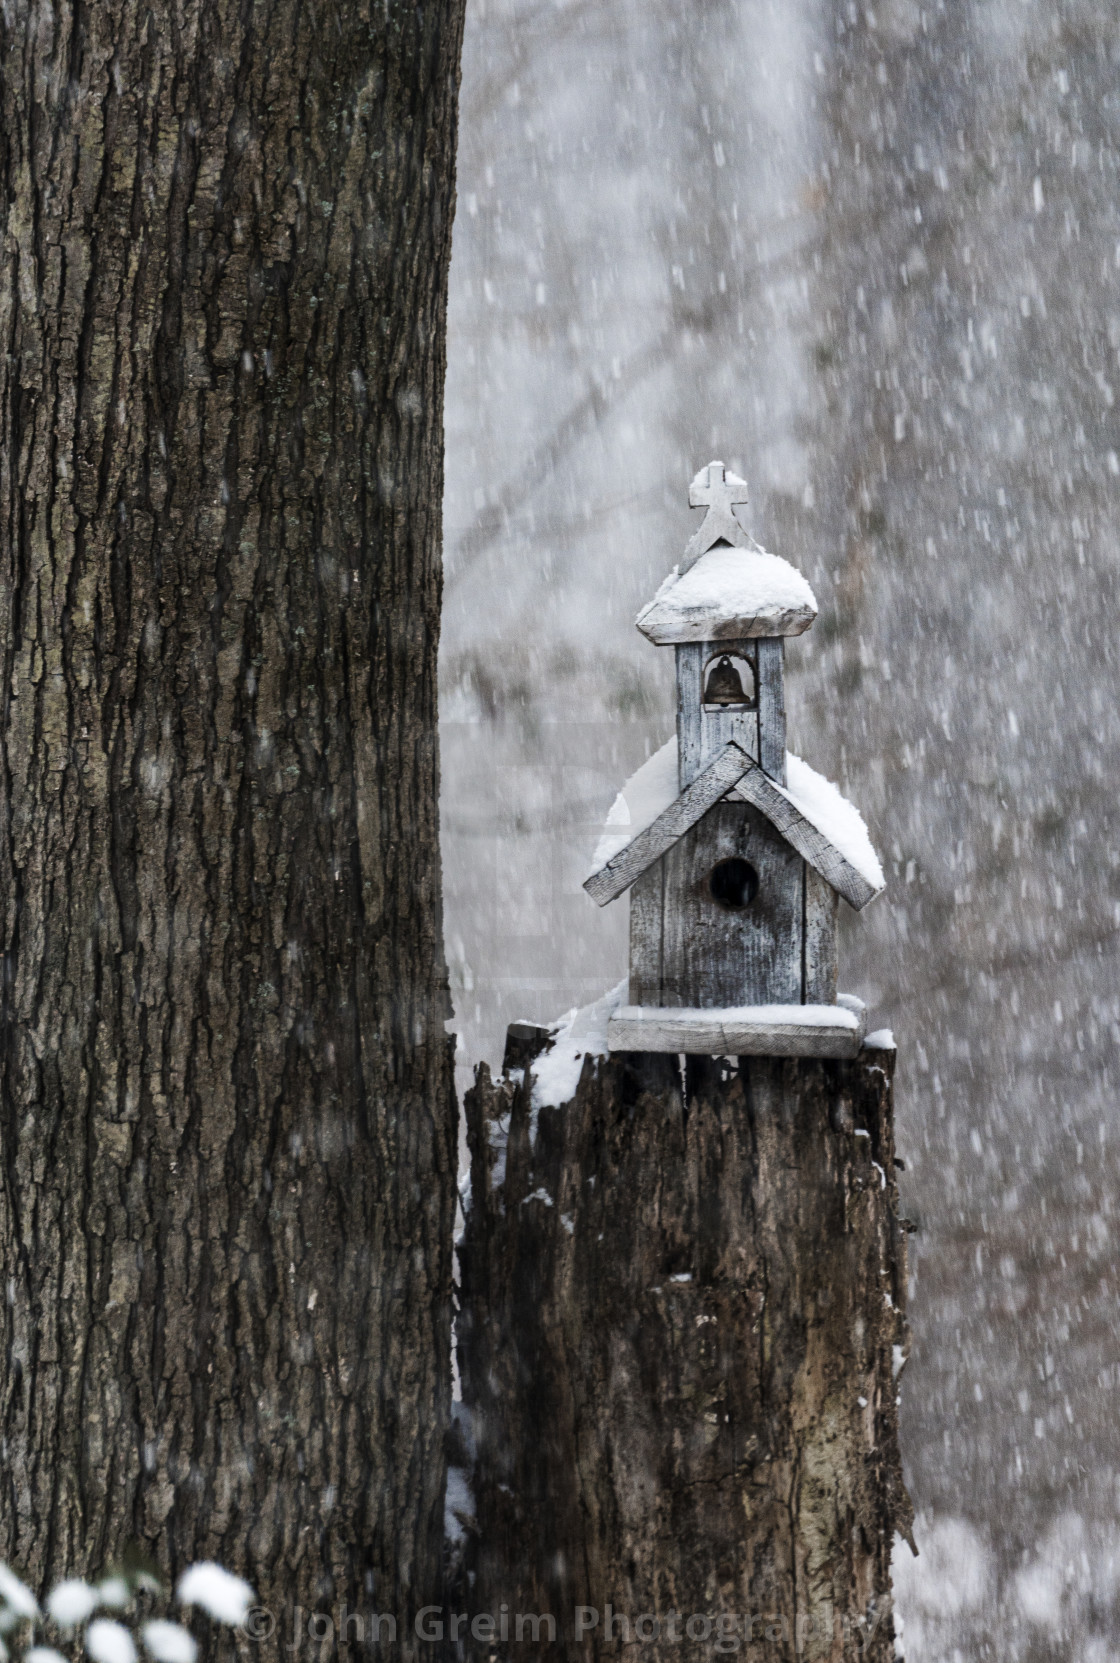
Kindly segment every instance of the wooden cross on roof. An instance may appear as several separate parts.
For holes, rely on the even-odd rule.
[[[739,547],[749,546],[750,540],[734,515],[733,508],[749,501],[746,482],[734,474],[727,472],[722,461],[713,461],[696,475],[689,488],[690,507],[707,507],[707,512],[701,525],[689,541],[679,566],[679,575],[683,576],[699,558],[720,540]]]

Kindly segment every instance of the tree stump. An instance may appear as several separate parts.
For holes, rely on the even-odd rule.
[[[892,1659],[890,1560],[894,1531],[909,1537],[912,1512],[902,1481],[897,1438],[898,1374],[906,1355],[906,1223],[899,1216],[892,1128],[893,1051],[865,1049],[854,1061],[687,1059],[633,1053],[585,1061],[575,1098],[561,1107],[532,1108],[532,1046],[520,1055],[512,1033],[501,1081],[483,1066],[466,1101],[471,1154],[471,1192],[461,1253],[460,1368],[474,1429],[477,1530],[471,1545],[476,1649],[490,1656],[488,1614],[499,1653],[533,1654],[531,1614],[552,1616],[557,1636],[547,1655],[586,1659],[617,1654],[628,1639],[641,1643],[643,1658],[678,1657],[694,1643],[766,1658]]]

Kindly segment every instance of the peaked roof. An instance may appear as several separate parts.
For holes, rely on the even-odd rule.
[[[699,555],[681,574],[675,569],[635,620],[637,628],[656,644],[798,635],[810,627],[817,614],[817,603],[808,582],[789,562],[762,549],[744,534],[739,547],[720,541]]]
[[[729,796],[752,804],[761,811],[784,839],[858,911],[886,887],[872,849],[857,866],[817,822],[828,817],[819,801],[814,804],[812,788],[802,793],[817,810],[812,820],[788,791],[777,784],[735,742],[729,742],[691,784],[584,882],[584,887],[600,907],[619,896],[686,833],[719,799]],[[826,787],[849,814],[859,816],[832,787],[798,761],[798,767],[818,785]],[[831,801],[827,806],[835,817],[836,807]]]

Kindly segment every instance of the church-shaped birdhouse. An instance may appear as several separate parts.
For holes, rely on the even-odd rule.
[[[861,1001],[837,994],[836,922],[840,896],[858,910],[884,888],[883,874],[861,817],[835,786],[785,749],[784,641],[810,628],[818,609],[805,578],[785,560],[765,551],[748,536],[733,511],[748,500],[744,482],[715,461],[693,479],[688,501],[707,512],[678,565],[635,621],[648,640],[676,651],[677,736],[640,769],[615,801],[586,890],[601,906],[630,891],[629,1002],[610,1019],[610,1049],[724,1055],[853,1056],[864,1038]]]

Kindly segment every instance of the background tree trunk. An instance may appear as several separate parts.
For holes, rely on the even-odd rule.
[[[905,1354],[905,1237],[894,1179],[890,1051],[865,1051],[853,1063],[741,1058],[738,1068],[690,1058],[683,1097],[677,1059],[632,1054],[585,1066],[575,1100],[559,1109],[541,1108],[533,1141],[529,1087],[516,1077],[492,1084],[485,1066],[467,1100],[472,1192],[462,1253],[461,1368],[477,1443],[476,1610],[553,1613],[565,1656],[616,1654],[604,1635],[606,1603],[630,1619],[653,1613],[664,1627],[649,1656],[681,1657],[687,1617],[737,1619],[743,1652],[775,1658],[893,1658],[889,1563],[894,1530],[911,1527],[897,1448],[896,1374]],[[599,1624],[577,1645],[573,1621],[579,1605],[598,1611]]]
[[[395,1609],[434,1590],[440,1550],[456,1136],[438,866],[436,698],[445,315],[462,3],[114,0],[39,8],[18,0],[0,20],[0,175],[5,232],[0,271],[0,881],[4,959],[0,1101],[0,1252],[4,1266],[0,1551],[37,1583],[66,1569],[95,1567],[136,1538],[172,1568],[205,1554],[247,1573],[269,1607]]]

